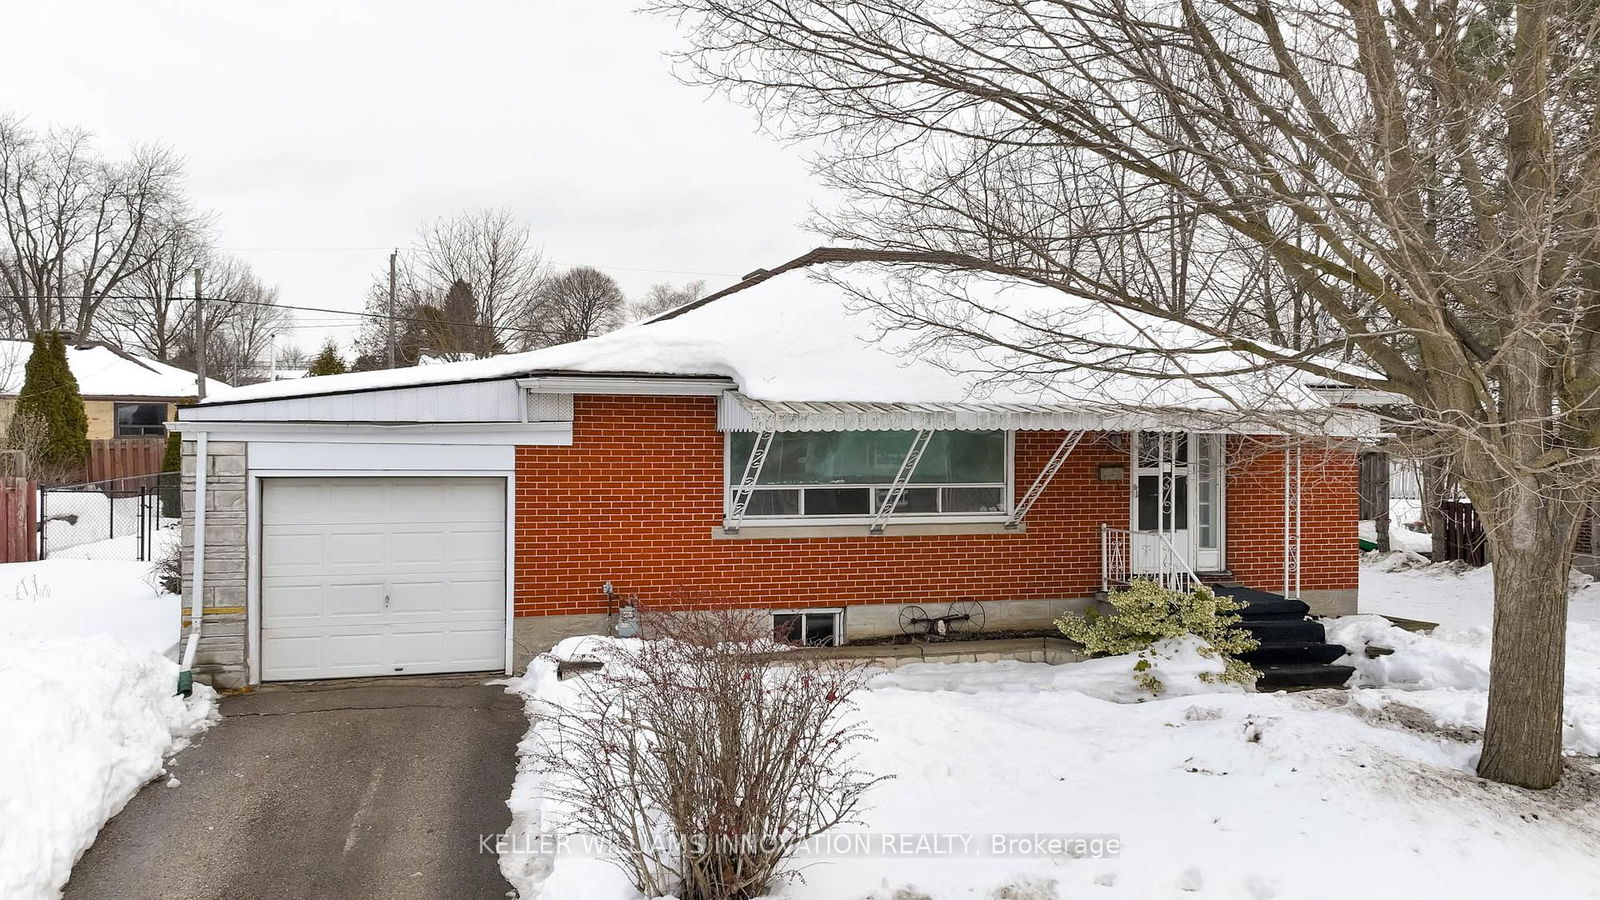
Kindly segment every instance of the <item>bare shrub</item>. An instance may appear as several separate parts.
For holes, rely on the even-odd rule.
[[[155,560],[149,578],[153,586],[167,594],[182,595],[181,544],[173,540],[167,544],[165,548]]]
[[[547,795],[565,808],[556,825],[572,833],[591,835],[608,845],[615,859],[645,896],[675,895],[683,900],[743,900],[764,895],[775,882],[799,876],[791,858],[798,844],[839,825],[854,822],[864,794],[880,780],[856,766],[854,744],[869,739],[849,700],[867,676],[863,666],[782,649],[751,613],[739,611],[649,613],[644,620],[648,640],[605,643],[595,653],[604,668],[577,678],[570,701],[535,712],[541,743],[533,762],[549,774]]]
[[[82,468],[81,464],[50,462],[49,457],[50,432],[48,424],[38,414],[15,414],[6,425],[4,436],[4,453],[0,455],[0,475],[24,478],[50,484],[70,483],[81,479]]]

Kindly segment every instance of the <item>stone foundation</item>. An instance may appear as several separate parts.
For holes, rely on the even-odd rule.
[[[513,627],[513,663],[516,670],[524,669],[531,659],[568,637],[612,633],[613,617],[603,614],[581,614],[517,617]],[[1081,612],[1094,602],[1090,597],[1070,600],[1023,600],[983,604],[986,632],[1044,629],[1051,628],[1055,619],[1068,612]],[[899,617],[904,604],[859,604],[844,607],[843,624],[845,642],[900,634]],[[920,604],[929,615],[942,615],[948,604]],[[1029,652],[1044,652],[1039,638],[1030,638],[1032,645]],[[757,609],[750,612],[762,617],[777,610]],[[896,647],[882,646],[862,650],[890,650]],[[930,644],[929,647],[953,646],[957,644]],[[1042,658],[1022,661],[1053,661]],[[1006,659],[1023,659],[1006,655]]]
[[[227,690],[247,685],[246,653],[247,559],[247,444],[241,441],[208,441],[207,457],[205,589],[202,596],[203,622],[193,670],[195,679]],[[182,445],[182,559],[183,607],[186,617],[193,600],[193,566],[195,491],[195,441],[186,439]]]
[[[1358,610],[1358,591],[1354,589],[1338,589],[1334,590],[1307,590],[1302,592],[1301,600],[1309,606],[1311,616],[1334,616],[1355,615]]]

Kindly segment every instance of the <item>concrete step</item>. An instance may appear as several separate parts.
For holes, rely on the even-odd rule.
[[[1331,663],[1345,655],[1347,649],[1340,645],[1316,642],[1298,641],[1262,643],[1257,649],[1240,655],[1240,659],[1254,666],[1298,664],[1321,665]]]
[[[1256,667],[1262,676],[1257,680],[1256,690],[1263,692],[1292,689],[1343,687],[1355,671],[1353,667],[1340,665],[1285,664]]]
[[[1324,643],[1326,636],[1324,626],[1319,622],[1302,618],[1262,619],[1257,618],[1246,618],[1239,626],[1249,631],[1263,644],[1277,644],[1298,642],[1307,643]]]

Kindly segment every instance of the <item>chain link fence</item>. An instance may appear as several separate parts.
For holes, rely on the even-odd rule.
[[[42,487],[39,492],[39,558],[146,561],[159,560],[178,542],[182,502],[179,473],[169,472],[90,483]]]

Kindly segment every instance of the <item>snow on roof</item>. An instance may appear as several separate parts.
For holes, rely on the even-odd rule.
[[[859,263],[761,272],[705,300],[592,339],[533,351],[462,362],[252,385],[216,393],[209,401],[230,402],[558,373],[694,376],[733,378],[744,397],[781,402],[959,403],[966,402],[1218,410],[1325,407],[1308,388],[1315,379],[1284,367],[1263,371],[1259,359],[1185,326],[1112,308],[1049,288],[986,276],[940,274]],[[951,340],[947,329],[906,329],[904,315],[890,315],[885,309],[957,324],[976,337]]]
[[[68,342],[66,348],[68,364],[79,385],[80,393],[86,397],[139,397],[180,399],[195,396],[197,389],[195,373],[138,355],[113,349],[99,342]],[[32,350],[32,341],[0,340],[0,395],[15,395],[24,383],[25,367]],[[229,390],[223,382],[207,379],[207,393]]]

